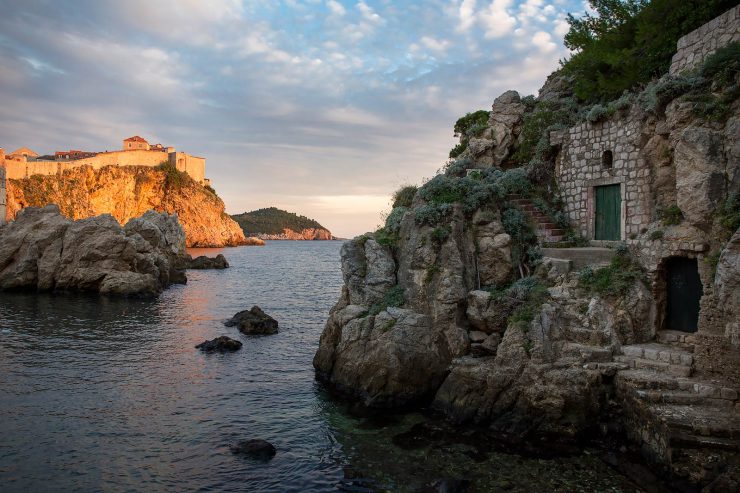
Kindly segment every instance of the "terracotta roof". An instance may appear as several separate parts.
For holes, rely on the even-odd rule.
[[[147,141],[143,138],[137,135],[136,136],[130,137],[124,140],[124,142],[132,141],[137,142],[142,142],[147,143]]]
[[[26,147],[22,147],[18,149],[17,149],[8,155],[26,155],[34,157],[37,157],[38,155],[37,153]]]

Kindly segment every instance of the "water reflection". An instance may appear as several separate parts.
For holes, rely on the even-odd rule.
[[[354,416],[325,395],[314,379],[311,362],[328,310],[340,294],[339,242],[270,242],[263,248],[244,247],[224,250],[232,267],[223,271],[190,271],[188,285],[172,287],[156,300],[105,299],[95,296],[0,293],[0,483],[2,491],[182,491],[367,491],[378,487],[407,492],[438,475],[468,474],[486,485],[495,485],[492,471],[518,471],[561,479],[578,474],[577,463],[544,464],[487,451],[483,463],[470,456],[471,448],[439,440],[418,448],[399,448],[397,437],[424,420],[419,414],[379,421]],[[274,336],[249,338],[222,324],[223,319],[257,304],[280,321],[280,332]],[[233,456],[227,448],[232,441],[255,437],[267,439],[278,447],[278,455],[266,464]],[[229,335],[245,343],[241,351],[231,354],[204,354],[193,349],[196,344],[219,335]],[[621,491],[620,477],[586,462],[606,491]],[[544,474],[548,467],[564,468],[564,472]],[[513,492],[523,484],[512,481]]]

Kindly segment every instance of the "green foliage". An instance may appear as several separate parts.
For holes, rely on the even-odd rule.
[[[400,285],[395,285],[388,290],[381,301],[372,305],[368,310],[368,314],[374,316],[385,310],[389,307],[402,307],[405,303],[405,295],[404,290]]]
[[[408,209],[404,206],[397,206],[392,209],[391,213],[387,216],[384,227],[380,228],[373,235],[374,239],[381,245],[386,247],[393,248],[397,246],[399,238],[399,233],[403,217]]]
[[[231,216],[240,226],[246,235],[251,236],[258,234],[279,234],[283,233],[285,228],[298,232],[304,229],[326,229],[316,221],[304,216],[278,209],[274,207],[270,207]]]
[[[457,120],[454,126],[454,132],[456,137],[463,136],[469,136],[471,129],[475,131],[479,131],[487,127],[489,116],[489,112],[485,110],[480,110],[467,114]]]
[[[209,192],[215,196],[218,196],[217,193],[214,188],[209,185],[204,185],[204,188]]]
[[[724,47],[720,48],[706,58],[701,68],[700,72],[702,76],[713,81],[717,85],[723,87],[733,84],[740,73],[740,42],[734,42]]]
[[[405,207],[411,207],[414,198],[417,192],[418,187],[411,185],[407,185],[397,190],[393,195],[393,202],[392,207],[395,208],[400,206]]]
[[[450,150],[449,154],[449,158],[453,159],[456,158],[462,154],[467,148],[468,144],[468,140],[463,140]]]
[[[606,107],[600,104],[596,104],[590,109],[586,115],[586,120],[592,123],[595,123],[604,119],[610,116],[609,111]]]
[[[434,245],[438,247],[442,245],[446,241],[450,235],[450,231],[449,228],[443,227],[436,227],[430,234],[430,238]]]
[[[175,189],[179,189],[186,185],[192,180],[187,173],[180,171],[172,164],[167,161],[164,161],[157,166],[157,169],[165,173],[165,183],[168,188]]]
[[[710,267],[711,277],[712,281],[714,281],[720,257],[721,257],[721,251],[716,251],[706,256],[704,260]]]
[[[717,208],[716,214],[719,225],[729,234],[727,236],[731,235],[740,228],[740,195],[734,193],[729,195],[725,201]]]
[[[736,5],[736,0],[588,0],[594,14],[588,13],[579,19],[569,15],[570,30],[565,37],[565,45],[575,52],[563,65],[563,72],[575,77],[574,92],[580,100],[588,102],[605,102],[616,98],[625,91],[645,83],[667,72],[679,38]]]
[[[644,111],[655,113],[660,112],[672,100],[690,91],[698,88],[704,83],[704,79],[694,76],[687,77],[683,76],[674,77],[669,76],[650,82],[638,96],[637,102]]]
[[[506,286],[498,288],[494,287],[489,290],[493,299],[499,301],[505,301],[504,305],[515,306],[507,320],[509,324],[524,323],[528,323],[532,321],[539,311],[540,307],[547,297],[547,287],[534,277],[524,277]]]
[[[671,226],[680,224],[683,219],[683,214],[680,208],[674,205],[659,210],[658,214],[664,226]]]
[[[542,154],[550,152],[549,131],[568,126],[574,121],[572,115],[574,107],[568,107],[558,103],[544,102],[537,102],[532,112],[525,114],[513,159],[522,164],[528,163],[536,157],[542,158]]]
[[[662,230],[655,230],[649,235],[649,239],[652,240],[659,240],[663,238],[664,236],[664,231]]]
[[[426,282],[430,282],[436,274],[440,272],[441,271],[440,267],[435,264],[429,266],[426,271],[425,280]]]
[[[414,211],[416,224],[422,225],[426,224],[432,226],[438,224],[447,218],[452,211],[453,207],[451,204],[441,204],[429,203],[415,209]]]
[[[579,287],[590,292],[594,292],[606,297],[610,297],[625,296],[628,292],[637,282],[641,282],[645,283],[645,275],[643,270],[631,256],[628,252],[618,250],[617,254],[612,260],[609,266],[594,270],[588,267],[580,271],[578,277]]]
[[[497,181],[503,194],[515,194],[528,195],[533,189],[533,185],[530,180],[526,169],[522,168],[514,168],[504,172]]]

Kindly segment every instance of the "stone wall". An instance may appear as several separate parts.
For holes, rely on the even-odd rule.
[[[205,179],[205,159],[193,156],[180,152],[174,152],[168,153],[156,150],[132,150],[130,151],[116,151],[100,153],[92,157],[69,161],[32,161],[26,162],[6,161],[7,179],[20,179],[27,178],[33,175],[50,175],[61,174],[65,171],[85,166],[90,166],[94,169],[99,169],[106,166],[138,166],[155,167],[166,161],[174,165],[181,171],[187,172],[197,182],[203,184]]]
[[[706,57],[718,49],[736,41],[740,43],[740,4],[679,39],[677,45],[677,51],[672,60],[669,73],[673,75],[696,68]]]
[[[585,122],[563,131],[551,132],[551,142],[561,147],[556,166],[556,178],[559,184],[561,196],[565,204],[565,211],[575,229],[585,238],[593,240],[595,219],[594,190],[596,186],[619,184],[621,189],[621,241],[636,236],[651,223],[650,202],[650,171],[640,153],[641,123],[623,118],[618,118],[596,124]],[[611,166],[605,166],[603,159],[606,151],[612,152]]]
[[[0,162],[0,225],[3,225],[5,223],[6,209],[6,174],[4,166],[4,163]]]

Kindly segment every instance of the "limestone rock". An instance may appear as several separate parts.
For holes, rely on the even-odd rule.
[[[215,257],[199,256],[194,259],[191,258],[186,268],[199,270],[206,269],[225,269],[229,267],[229,264],[223,254],[219,254]]]
[[[712,214],[718,203],[725,196],[725,174],[724,157],[722,151],[722,135],[716,131],[701,127],[691,126],[684,130],[676,147],[674,160],[676,169],[676,189],[682,191],[677,196],[677,204],[686,219],[690,224],[700,228],[705,228],[710,225]]]
[[[239,341],[230,338],[226,336],[222,336],[209,340],[205,341],[195,346],[195,348],[199,349],[204,352],[230,352],[240,350],[243,344]]]
[[[32,179],[8,180],[6,217],[10,221],[25,207],[42,207],[48,204],[58,204],[62,213],[67,217],[75,220],[87,218],[107,213],[112,215],[119,224],[126,224],[132,219],[145,215],[149,210],[175,214],[185,233],[185,240],[188,247],[217,247],[241,245],[247,242],[239,225],[225,213],[223,200],[186,175],[182,175],[180,183],[174,184],[169,182],[165,171],[156,168],[129,166],[110,166],[95,170],[88,166],[78,168],[66,171],[62,175],[36,176]],[[163,230],[165,236],[169,233]]]
[[[239,455],[244,455],[262,461],[267,461],[276,455],[276,448],[270,443],[261,439],[253,439],[249,440],[241,441],[231,446],[232,453]]]
[[[492,164],[499,167],[509,156],[513,150],[513,146],[516,141],[526,110],[526,106],[522,103],[518,92],[514,91],[507,91],[497,98],[493,104],[489,119],[489,126],[492,130],[493,158]]]
[[[242,332],[249,335],[268,335],[278,333],[278,323],[275,319],[268,315],[258,306],[254,306],[249,310],[245,310],[237,313],[232,318],[225,322],[225,326],[236,326]]]
[[[735,348],[740,347],[740,229],[734,234],[721,253],[717,267],[714,285],[717,301],[717,306],[725,322],[725,336]]]
[[[112,216],[107,214],[76,221],[72,221],[62,216],[56,204],[41,208],[26,208],[17,215],[15,220],[0,230],[0,289],[33,288],[44,290],[82,290],[114,295],[156,295],[173,282],[184,282],[185,278],[176,268],[177,261],[184,253],[184,233],[175,216],[150,212],[132,221],[123,229]]]

